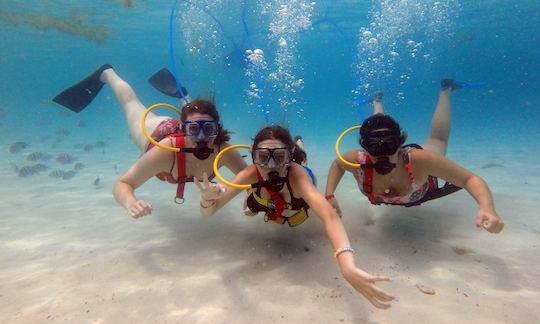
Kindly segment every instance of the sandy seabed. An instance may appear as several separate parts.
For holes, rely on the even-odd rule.
[[[45,173],[24,178],[18,177],[8,163],[2,165],[0,236],[0,323],[367,323],[536,323],[540,315],[540,253],[540,220],[536,203],[540,194],[539,168],[513,159],[511,152],[492,150],[481,159],[477,151],[453,150],[452,157],[483,176],[491,185],[499,212],[506,222],[506,229],[498,236],[479,231],[474,227],[475,203],[464,191],[419,208],[373,207],[361,195],[349,175],[344,179],[336,194],[344,211],[344,221],[356,254],[357,265],[370,273],[390,276],[394,281],[378,285],[399,298],[390,310],[376,310],[342,279],[320,221],[313,214],[303,226],[295,228],[264,222],[261,217],[248,217],[241,214],[242,196],[236,199],[212,218],[202,218],[198,211],[198,193],[193,186],[188,186],[186,203],[180,206],[173,203],[174,187],[153,179],[137,191],[139,197],[152,203],[156,209],[151,216],[133,221],[114,200],[110,191],[116,178],[114,157],[85,159],[86,168],[71,180],[52,179]],[[310,158],[323,190],[329,158],[316,159],[317,153]],[[417,284],[433,289],[434,295],[422,293]],[[129,164],[125,163],[115,167],[122,172]],[[93,183],[99,173],[101,181],[97,187]],[[4,161],[14,158],[3,152]],[[488,165],[494,159],[505,162]]]

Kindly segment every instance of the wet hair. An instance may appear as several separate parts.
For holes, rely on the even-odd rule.
[[[219,125],[219,131],[217,136],[214,141],[214,144],[219,145],[230,140],[230,133],[226,128],[225,130],[220,122],[219,124],[220,118],[219,113],[216,108],[213,97],[211,101],[199,98],[197,98],[184,106],[181,112],[181,121],[184,122],[187,120],[188,115],[195,113],[206,114],[211,116]]]
[[[290,152],[292,152],[292,161],[300,164],[306,160],[307,154],[299,146],[295,144],[289,131],[287,128],[278,125],[274,125],[265,127],[258,132],[254,139],[253,147],[256,148],[261,141],[273,139],[283,142]]]
[[[407,138],[407,133],[402,130],[400,126],[395,119],[390,116],[381,113],[377,113],[364,120],[364,121],[360,130],[360,136],[359,143],[361,144],[362,139],[369,135],[372,131],[383,129],[387,129],[398,136],[399,140],[400,146],[404,144]]]

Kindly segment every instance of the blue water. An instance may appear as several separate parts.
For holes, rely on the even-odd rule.
[[[356,123],[370,112],[364,105],[359,114],[353,91],[361,84],[370,83],[369,89],[360,92],[360,98],[364,99],[377,89],[385,92],[388,112],[396,116],[417,142],[425,136],[436,100],[439,78],[449,76],[462,80],[488,82],[488,88],[456,95],[453,117],[455,133],[475,127],[477,136],[501,134],[508,126],[520,124],[525,130],[537,132],[540,43],[536,31],[539,26],[539,4],[534,1],[476,1],[470,2],[446,1],[445,18],[438,22],[422,16],[396,18],[387,25],[372,28],[385,32],[392,26],[401,27],[406,33],[395,36],[400,59],[391,64],[394,71],[387,75],[368,76],[350,66],[356,61],[366,59],[352,57],[351,48],[359,55],[360,28],[370,28],[374,14],[382,6],[376,2],[340,1],[320,1],[313,6],[311,22],[324,18],[340,27],[340,32],[332,25],[323,23],[296,32],[290,72],[304,81],[303,87],[292,94],[266,76],[278,69],[274,61],[278,42],[269,39],[269,23],[273,17],[271,12],[259,12],[262,5],[254,1],[247,1],[246,20],[253,48],[263,48],[268,66],[262,81],[266,107],[271,113],[271,122],[282,123],[286,120],[293,133],[300,133],[309,139],[324,130],[330,143],[342,129]],[[122,77],[130,82],[145,104],[167,100],[146,85],[146,79],[159,68],[169,65],[169,43],[168,18],[172,1],[135,2],[135,7],[127,8],[119,2],[102,0],[89,2],[58,1],[53,3],[34,1],[3,1],[0,7],[2,14],[14,17],[50,17],[65,21],[77,15],[83,25],[106,30],[108,35],[102,44],[60,31],[56,28],[35,28],[30,21],[11,24],[2,18],[2,58],[0,62],[5,81],[0,84],[2,106],[9,112],[4,120],[51,118],[63,109],[48,102],[54,95],[104,62],[110,62]],[[209,8],[228,9],[211,13],[224,26],[221,31],[203,10],[194,18],[201,18],[204,25],[199,27],[194,19],[181,23],[182,11],[197,12],[183,1],[179,1],[176,10],[173,40],[179,77],[193,95],[215,93],[226,126],[245,136],[253,135],[266,120],[258,107],[261,101],[245,95],[251,81],[241,68],[226,68],[223,56],[242,45],[244,32],[241,20],[243,1],[210,2]],[[91,108],[76,117],[86,120],[95,120],[103,127],[114,121],[114,127],[122,127],[114,101],[105,101],[106,94],[97,98],[96,105],[110,106],[110,110],[97,114]],[[203,52],[190,56],[181,28],[191,28],[196,36],[201,36]],[[405,43],[409,39],[425,44],[417,57],[412,59]],[[297,102],[287,106],[287,114],[278,103],[279,98],[295,98]],[[430,28],[413,24],[420,17],[437,27]],[[399,81],[402,73],[409,77],[402,85]],[[73,117],[69,117],[62,126],[69,127]],[[427,54],[431,57],[429,62],[421,57]],[[96,124],[95,133],[102,133]],[[209,37],[213,30],[214,40]]]
[[[540,3],[536,0],[506,1],[502,0],[440,1],[434,10],[434,1],[289,1],[246,1],[236,0],[178,1],[173,19],[173,38],[169,37],[169,15],[173,1],[133,1],[134,7],[127,7],[124,1],[103,0],[85,1],[30,1],[2,0],[0,6],[0,113],[2,172],[12,174],[5,188],[19,181],[12,168],[27,164],[24,154],[34,151],[64,152],[78,156],[88,166],[78,174],[88,187],[99,173],[106,190],[136,160],[138,153],[128,137],[124,118],[111,90],[107,86],[87,110],[75,115],[50,101],[55,95],[104,63],[111,63],[119,75],[131,84],[145,105],[159,102],[178,103],[152,89],[146,79],[162,67],[170,67],[169,44],[173,42],[178,79],[188,88],[192,97],[214,95],[225,127],[233,131],[232,144],[247,144],[267,120],[288,126],[293,134],[302,134],[320,182],[324,186],[328,163],[334,158],[333,143],[344,129],[360,123],[371,112],[367,104],[357,105],[378,90],[384,91],[386,111],[396,117],[408,133],[411,142],[423,142],[427,136],[441,77],[451,77],[466,81],[488,83],[485,88],[460,90],[453,96],[452,127],[449,156],[474,163],[465,166],[482,173],[488,183],[498,183],[492,189],[501,196],[520,193],[504,186],[534,185],[536,180],[528,180],[529,175],[537,172],[540,126]],[[265,65],[258,70],[244,60],[247,49],[263,49]],[[480,169],[486,163],[505,163],[519,156],[519,167],[499,174],[496,169]],[[27,142],[32,146],[22,154],[11,154],[8,147],[17,140]],[[108,148],[85,154],[80,146],[105,140]],[[345,141],[343,150],[357,146],[355,136],[351,135]],[[225,57],[231,52],[242,53],[228,66]],[[47,172],[33,177],[42,182],[52,181]],[[287,4],[290,15],[278,15],[281,4]],[[102,199],[112,204],[113,196],[103,190]],[[262,90],[262,100],[249,94],[255,89]],[[534,201],[526,196],[522,205],[535,206]],[[286,29],[272,35],[271,27],[279,28],[281,24]],[[92,169],[93,161],[109,169]],[[65,189],[75,192],[79,189],[75,185]],[[281,36],[287,44],[279,46]]]

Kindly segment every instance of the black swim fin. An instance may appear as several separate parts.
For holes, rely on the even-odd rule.
[[[178,89],[177,82],[176,84],[175,78],[171,72],[167,69],[163,68],[150,77],[148,81],[154,88],[166,95],[177,98],[183,99],[182,92],[184,96],[188,95],[187,89],[181,86],[182,94]]]
[[[55,97],[53,101],[75,112],[79,112],[81,111],[92,102],[102,88],[104,84],[100,79],[102,72],[107,69],[112,68],[112,66],[108,64],[104,64],[97,70],[78,83],[66,89]]]

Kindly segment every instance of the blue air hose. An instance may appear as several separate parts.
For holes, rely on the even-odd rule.
[[[177,72],[175,64],[174,56],[173,35],[173,22],[175,10],[177,4],[177,0],[174,0],[173,5],[171,9],[169,23],[169,51],[171,70],[175,80],[178,89],[181,95],[183,100],[187,103],[189,102],[186,97],[184,93],[183,88],[177,76]]]

